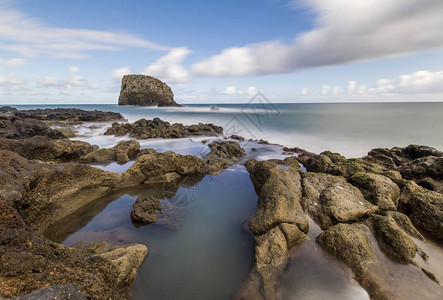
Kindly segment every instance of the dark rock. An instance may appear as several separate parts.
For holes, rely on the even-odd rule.
[[[36,119],[46,121],[65,121],[98,122],[120,120],[124,120],[124,117],[120,113],[110,112],[105,112],[96,110],[92,111],[88,111],[80,109],[72,108],[41,109],[29,110],[19,110],[8,108],[4,109],[0,108],[0,119],[2,118],[2,114],[9,114],[9,116],[14,116],[21,119]]]
[[[231,135],[230,138],[235,140],[244,141],[245,141],[245,138],[241,136],[237,135]]]
[[[37,300],[41,299],[62,300],[86,300],[87,298],[83,296],[77,286],[73,284],[65,284],[61,285],[50,286],[25,295],[14,298],[16,300]]]
[[[240,157],[246,155],[246,153],[242,147],[236,142],[232,141],[224,141],[220,142],[214,142],[207,145],[210,147],[211,151],[205,158],[207,159],[214,158],[218,158],[231,160],[235,160]]]
[[[28,138],[36,136],[43,136],[47,137],[51,139],[60,139],[65,138],[62,132],[51,128],[43,122],[38,120],[32,119],[18,119],[14,118],[12,119],[0,120],[0,136],[9,139],[21,139]]]
[[[221,109],[217,107],[215,107],[214,106],[209,109],[212,111],[218,111]]]
[[[197,125],[192,125],[186,126],[180,123],[171,124],[158,118],[151,120],[141,119],[131,124],[127,123],[113,123],[111,128],[108,128],[104,135],[123,136],[129,134],[129,136],[139,139],[160,138],[179,138],[191,136],[218,136],[223,134],[223,128],[212,124],[204,124],[200,123]]]
[[[144,75],[125,75],[122,79],[121,89],[118,104],[123,105],[153,106],[155,105],[162,106],[182,106],[175,102],[173,93],[170,87],[163,82],[153,77]]]

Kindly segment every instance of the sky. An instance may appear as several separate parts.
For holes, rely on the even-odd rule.
[[[172,87],[177,103],[245,103],[259,91],[275,103],[295,102],[418,102],[443,101],[443,0],[231,0],[219,1],[197,0],[182,1],[160,0],[55,1],[51,0],[0,0],[0,104],[117,104],[122,76],[126,74],[144,74],[157,77]]]

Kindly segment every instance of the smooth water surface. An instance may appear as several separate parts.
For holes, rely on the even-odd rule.
[[[137,279],[129,295],[129,299],[227,299],[239,289],[253,262],[254,241],[251,235],[243,229],[243,223],[256,211],[257,197],[244,167],[235,167],[215,176],[206,176],[202,178],[192,178],[175,186],[174,183],[165,186],[141,187],[102,199],[82,209],[53,225],[47,232],[48,237],[67,245],[80,241],[107,241],[113,243],[142,243],[148,246],[149,252],[147,258],[138,272]],[[170,220],[162,220],[157,224],[143,225],[133,224],[130,215],[133,203],[138,195],[153,195],[160,198],[171,197],[167,202],[174,218]]]
[[[96,109],[106,111],[119,112],[131,122],[135,121],[141,118],[150,118],[159,117],[170,122],[180,122],[186,124],[194,124],[200,122],[210,122],[224,127],[226,135],[236,134],[255,139],[263,139],[290,147],[298,147],[318,153],[327,150],[338,152],[348,157],[362,157],[372,148],[397,146],[404,147],[413,143],[431,146],[443,150],[443,103],[366,103],[344,104],[274,104],[266,102],[255,102],[247,104],[192,104],[182,108],[170,107],[163,108],[107,105],[21,105],[16,107],[22,109],[66,107],[74,107],[91,110]],[[211,110],[211,106],[217,106],[221,110]]]

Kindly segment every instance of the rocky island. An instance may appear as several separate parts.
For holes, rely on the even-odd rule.
[[[121,89],[118,104],[119,105],[155,106],[174,106],[178,107],[183,106],[174,102],[174,96],[170,87],[165,83],[154,77],[145,75],[125,75],[122,79]]]
[[[159,119],[138,121],[132,124],[113,123],[105,134],[140,139],[159,138],[176,138],[197,135],[212,135],[219,139],[207,144],[209,151],[201,157],[177,154],[171,151],[159,152],[150,148],[141,149],[140,141],[130,139],[119,143],[114,148],[100,148],[83,141],[72,140],[54,126],[76,122],[122,121],[123,117],[118,114],[77,110],[37,110],[21,111],[5,106],[0,111],[0,238],[0,297],[10,298],[32,293],[24,297],[67,299],[67,295],[73,295],[79,299],[125,299],[138,270],[147,255],[149,245],[100,242],[92,243],[80,242],[68,247],[49,239],[45,234],[46,228],[106,195],[141,186],[153,187],[179,181],[191,176],[199,181],[208,174],[218,174],[232,165],[245,165],[258,197],[257,209],[247,223],[248,231],[255,237],[254,263],[240,290],[234,295],[234,299],[280,299],[279,282],[289,263],[291,253],[310,240],[345,266],[373,300],[408,299],[418,291],[425,299],[441,299],[443,294],[440,279],[429,262],[428,246],[432,243],[441,246],[443,235],[443,152],[430,147],[413,145],[403,148],[373,149],[363,158],[352,159],[327,151],[317,154],[298,148],[281,148],[281,153],[286,153],[286,159],[257,160],[243,147],[252,142],[267,148],[269,143],[247,141],[240,136],[222,137],[223,129],[212,124],[187,125],[167,123]],[[183,218],[183,211],[173,207],[161,195],[138,197],[129,216],[139,225],[160,223],[177,230]],[[92,163],[127,162],[132,160],[133,164],[121,173],[106,171],[87,164]],[[312,236],[313,226],[318,227],[319,234]]]

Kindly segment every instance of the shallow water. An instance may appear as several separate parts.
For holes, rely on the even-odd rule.
[[[216,176],[206,176],[202,178],[192,178],[178,186],[163,186],[139,187],[126,192],[101,199],[55,224],[48,230],[47,236],[66,245],[71,245],[78,241],[108,241],[112,243],[142,243],[148,246],[149,254],[138,273],[137,279],[129,295],[129,299],[227,299],[240,288],[242,281],[246,277],[253,262],[253,254],[254,244],[252,236],[242,228],[243,222],[252,215],[256,208],[257,198],[249,178],[249,173],[242,167],[235,167]],[[174,224],[135,226],[129,217],[132,205],[138,195],[172,196],[177,188],[177,193],[167,202],[176,207],[175,211],[182,221]]]
[[[75,107],[90,110],[95,109],[122,113],[130,122],[143,118],[150,118],[159,117],[170,122],[180,122],[186,124],[205,123],[210,122],[224,127],[226,135],[236,134],[255,139],[263,139],[290,147],[299,147],[317,153],[327,150],[338,152],[348,157],[362,157],[373,148],[398,146],[403,147],[413,143],[431,146],[443,150],[443,103],[369,103],[339,104],[276,104],[265,101],[246,104],[225,104],[215,105],[193,104],[182,108],[166,107],[162,108],[108,105],[65,105],[61,107]],[[24,109],[60,107],[60,105],[21,105],[15,107]],[[221,109],[216,111],[210,110],[210,106],[216,106]]]
[[[277,286],[277,299],[281,300],[298,299],[321,300],[370,300],[369,296],[365,290],[352,278],[352,272],[347,266],[340,262],[324,251],[321,248],[314,240],[322,231],[318,225],[317,225],[308,217],[310,228],[308,233],[309,239],[304,241],[290,252],[288,263],[282,276],[280,276]]]

